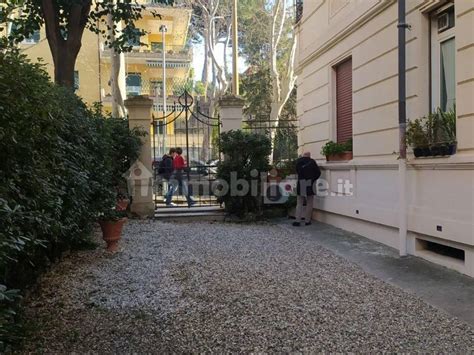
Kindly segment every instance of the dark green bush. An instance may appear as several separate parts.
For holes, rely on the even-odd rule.
[[[87,240],[94,222],[107,207],[111,208],[115,201],[121,173],[127,169],[131,160],[135,159],[140,147],[139,132],[129,132],[127,120],[105,119],[98,110],[90,111],[77,96],[68,90],[52,84],[41,65],[30,63],[14,50],[0,52],[0,310],[0,352],[5,351],[17,338],[13,322],[16,296],[12,289],[23,289],[34,281],[37,275],[48,265],[58,259],[64,250],[77,247]]]
[[[224,156],[224,160],[218,165],[217,177],[229,183],[230,185],[232,173],[234,173],[236,178],[246,180],[249,184],[253,181],[258,180],[258,190],[256,195],[252,195],[251,191],[244,196],[233,196],[230,188],[226,195],[222,196],[222,200],[225,204],[225,207],[228,212],[242,217],[251,214],[255,214],[260,215],[262,211],[262,203],[260,187],[260,173],[269,171],[269,156],[271,152],[271,143],[269,138],[264,135],[246,132],[239,130],[222,133],[220,144],[220,150]]]

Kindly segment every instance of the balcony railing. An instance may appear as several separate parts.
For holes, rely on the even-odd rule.
[[[144,95],[153,98],[159,97],[163,97],[163,84],[160,78],[153,80],[141,80],[138,86],[136,81],[126,86],[127,94],[134,95]],[[184,78],[171,77],[167,79],[167,89],[168,97],[175,96],[176,99],[183,93],[186,88],[190,90],[189,86],[193,86]]]
[[[129,52],[124,53],[126,58],[134,58],[148,60],[161,60],[163,55],[163,49],[159,48],[155,48],[144,46],[139,47],[135,47]],[[191,62],[193,57],[191,49],[181,46],[170,46],[166,45],[166,59],[172,61]],[[110,58],[111,52],[109,48],[104,48],[102,51],[102,57],[106,58]]]

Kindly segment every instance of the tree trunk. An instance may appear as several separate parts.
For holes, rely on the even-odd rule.
[[[74,91],[74,70],[77,57],[80,50],[83,32],[87,23],[90,11],[92,0],[86,0],[81,3],[73,3],[70,9],[67,24],[67,39],[63,38],[61,31],[59,20],[59,9],[57,6],[57,2],[49,0],[41,0],[41,9],[45,25],[47,39],[52,54],[55,70],[54,72],[55,82],[60,85],[68,88]]]
[[[119,53],[113,46],[110,50],[111,52],[111,74],[109,84],[111,88],[112,100],[112,116],[121,118],[125,116],[125,109],[123,95],[125,84],[125,73],[122,64],[124,64],[124,57],[123,53]],[[121,31],[122,27],[120,22],[115,23],[111,14],[107,14],[107,19],[108,23],[110,40],[111,42],[115,41],[115,34],[113,29],[115,25],[116,31]]]
[[[54,67],[54,79],[56,84],[66,87],[74,91],[74,70],[78,52],[71,49],[64,45],[59,45],[53,53],[57,55],[53,55]]]
[[[209,159],[209,155],[210,131],[212,127],[205,124],[203,124],[203,134],[201,150],[200,155],[200,160],[204,161],[205,163]],[[201,112],[209,116],[213,116],[212,115],[210,111],[210,106],[209,102],[205,102],[200,108]],[[212,124],[213,122],[204,117],[202,117],[202,121]]]
[[[204,24],[205,28],[204,29],[204,63],[201,78],[201,82],[203,83],[204,87],[204,91],[205,95],[207,95],[208,83],[209,79],[209,68],[210,64],[209,55],[209,44],[207,23],[205,20]]]

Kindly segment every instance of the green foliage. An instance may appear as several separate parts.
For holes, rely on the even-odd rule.
[[[243,97],[245,100],[245,105],[244,112],[247,116],[252,117],[252,120],[261,122],[268,121],[271,109],[272,91],[270,72],[268,65],[261,64],[261,66],[249,68],[249,69],[242,77],[242,87]]]
[[[0,305],[3,305],[0,308],[0,351],[12,351],[10,344],[14,344],[19,342],[21,338],[21,329],[14,323],[17,312],[17,307],[18,301],[22,298],[19,294],[19,290],[13,289],[8,290],[5,285],[0,284]]]
[[[429,138],[425,131],[425,126],[423,121],[420,117],[416,119],[408,122],[406,137],[407,144],[413,147],[420,148],[424,148],[429,146]]]
[[[344,143],[337,143],[332,141],[328,141],[322,148],[321,150],[321,154],[326,156],[331,155],[343,153],[348,151],[352,151],[352,139],[351,139]]]
[[[407,126],[406,139],[407,144],[415,148],[423,148],[431,146],[436,146],[456,143],[456,112],[455,108],[449,111],[445,112],[438,108],[435,112],[431,113],[427,116],[409,121]]]
[[[273,161],[289,161],[297,159],[298,146],[297,129],[295,122],[297,119],[296,105],[297,93],[296,88],[294,89],[282,110],[275,137],[273,153]]]
[[[245,29],[239,32],[239,40],[240,52],[245,58],[250,67],[266,65],[268,68],[268,62],[270,58],[271,29],[272,21],[271,9],[267,8],[267,0],[238,0],[239,24],[239,28]]]
[[[259,177],[261,172],[265,172],[269,170],[269,155],[271,151],[271,144],[269,138],[263,135],[236,130],[222,133],[221,138],[220,151],[224,156],[224,160],[219,164],[217,174],[218,179],[224,180],[230,184],[232,174],[234,179],[242,179],[248,181],[250,186],[252,181],[256,181],[260,182]],[[233,196],[230,188],[228,192],[222,199],[228,212],[243,217],[250,213],[261,214],[262,209],[261,192],[257,191],[259,196],[252,196],[251,190],[244,196]],[[258,189],[260,189],[260,183],[258,183]]]
[[[200,81],[196,81],[194,87],[194,93],[199,96],[201,96],[205,95],[205,88],[204,84]]]
[[[296,157],[292,159],[281,160],[274,164],[274,166],[278,171],[278,175],[282,178],[284,178],[288,176],[296,173]]]
[[[445,132],[448,143],[451,144],[456,143],[456,108],[454,105],[454,108],[446,112],[439,109],[438,108],[440,117],[441,115],[442,126]]]
[[[262,126],[266,127],[270,127],[270,117],[272,94],[272,87],[270,75],[270,71],[265,62],[260,66],[250,68],[242,78],[242,89],[245,102],[244,113],[255,123],[254,125],[258,127]],[[274,139],[273,161],[277,161],[297,158],[298,145],[297,140],[297,130],[294,121],[297,117],[296,112],[296,88],[290,96],[282,111]],[[269,128],[265,133],[270,134]],[[252,129],[251,124],[247,128]]]
[[[136,158],[140,147],[140,132],[128,130],[127,121],[103,117],[98,110],[89,110],[78,97],[69,90],[52,84],[42,66],[38,64],[32,64],[15,51],[0,52],[0,106],[2,114],[0,118],[0,283],[8,288],[3,293],[14,288],[21,289],[32,283],[41,270],[59,257],[64,250],[88,244],[88,236],[95,220],[114,206],[119,186],[123,183],[122,173],[128,169],[130,162]],[[4,349],[10,341],[6,334],[14,314],[3,318],[0,333]],[[12,310],[9,298],[0,300],[0,309]]]

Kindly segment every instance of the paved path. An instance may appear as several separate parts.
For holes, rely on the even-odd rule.
[[[304,233],[276,225],[244,225],[212,223],[175,224],[150,221],[131,221],[125,229],[122,252],[111,256],[101,249],[72,255],[56,266],[43,279],[37,292],[27,299],[27,315],[34,323],[36,330],[25,349],[52,352],[98,352],[102,353],[135,352],[244,352],[337,351],[346,352],[391,351],[466,352],[473,351],[474,330],[466,324],[429,305],[422,300],[368,274],[363,269],[319,245],[316,239]]]

